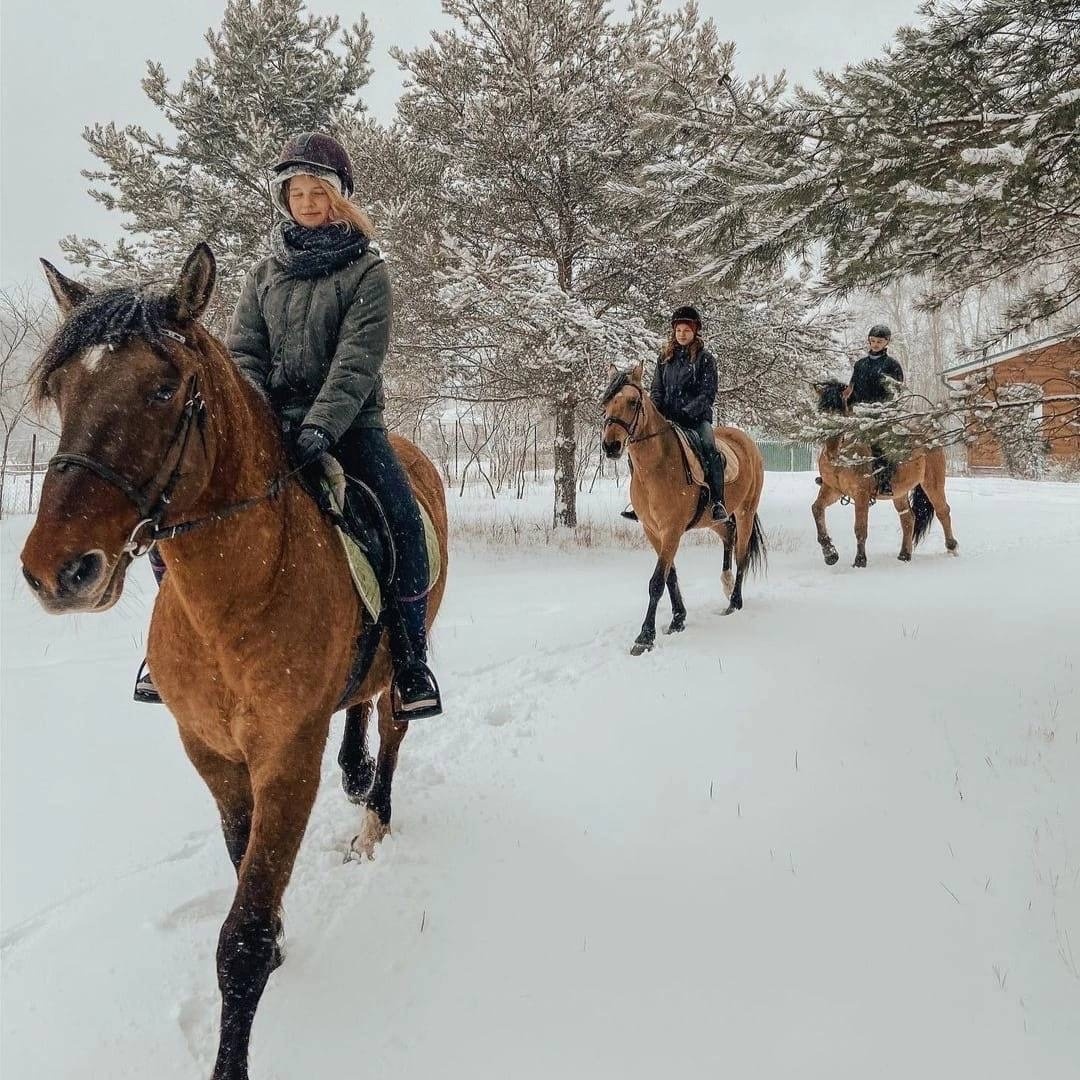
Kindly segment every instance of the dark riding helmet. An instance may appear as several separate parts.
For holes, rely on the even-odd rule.
[[[330,136],[318,133],[303,133],[289,139],[283,148],[276,163],[272,167],[270,179],[270,194],[275,205],[285,217],[291,217],[286,194],[286,184],[292,177],[303,174],[312,175],[329,184],[346,198],[353,193],[352,165],[348,154],[340,143]]]
[[[673,326],[680,322],[684,322],[692,324],[700,331],[702,324],[700,315],[695,307],[688,305],[684,305],[675,309],[671,317],[671,325]]]
[[[890,340],[892,335],[889,327],[883,324],[877,324],[872,326],[868,333],[868,337],[875,337]]]
[[[330,172],[337,176],[343,193],[346,197],[352,195],[354,189],[352,164],[346,149],[333,137],[321,133],[307,132],[293,136],[286,142],[272,170],[276,177],[293,167],[311,166],[313,175],[317,176]]]

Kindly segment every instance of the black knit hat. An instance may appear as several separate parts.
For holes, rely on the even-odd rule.
[[[281,174],[287,170],[295,171],[295,167],[312,166],[314,175],[327,172],[335,174],[339,179],[343,193],[347,197],[352,195],[354,189],[352,164],[346,149],[333,137],[320,133],[305,132],[294,136],[287,141],[272,169],[273,174]]]
[[[869,329],[868,337],[875,337],[890,340],[892,335],[889,327],[883,324],[876,324]]]
[[[671,317],[671,325],[681,322],[693,323],[700,332],[702,324],[700,315],[694,307],[689,305],[684,305],[675,309]]]

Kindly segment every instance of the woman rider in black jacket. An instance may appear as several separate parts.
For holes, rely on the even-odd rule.
[[[704,464],[713,499],[712,515],[714,520],[720,522],[727,520],[728,514],[724,505],[724,465],[722,457],[715,447],[713,422],[718,380],[716,359],[704,344],[701,334],[701,317],[694,307],[687,305],[676,308],[671,317],[671,334],[658,359],[650,389],[650,396],[661,414],[676,424],[696,433],[704,455]]]

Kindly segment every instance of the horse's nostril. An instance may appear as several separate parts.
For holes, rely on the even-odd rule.
[[[76,594],[84,590],[96,580],[104,566],[105,561],[100,552],[92,551],[68,562],[58,574],[58,595],[63,596]]]
[[[32,590],[36,592],[41,589],[41,581],[32,574],[24,566],[22,570],[24,578]]]

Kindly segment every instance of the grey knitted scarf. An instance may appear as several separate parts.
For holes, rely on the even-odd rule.
[[[282,218],[274,226],[270,238],[272,254],[290,278],[313,278],[326,276],[357,260],[366,250],[369,244],[368,238],[350,226],[339,223],[332,223],[314,228],[308,228]]]

